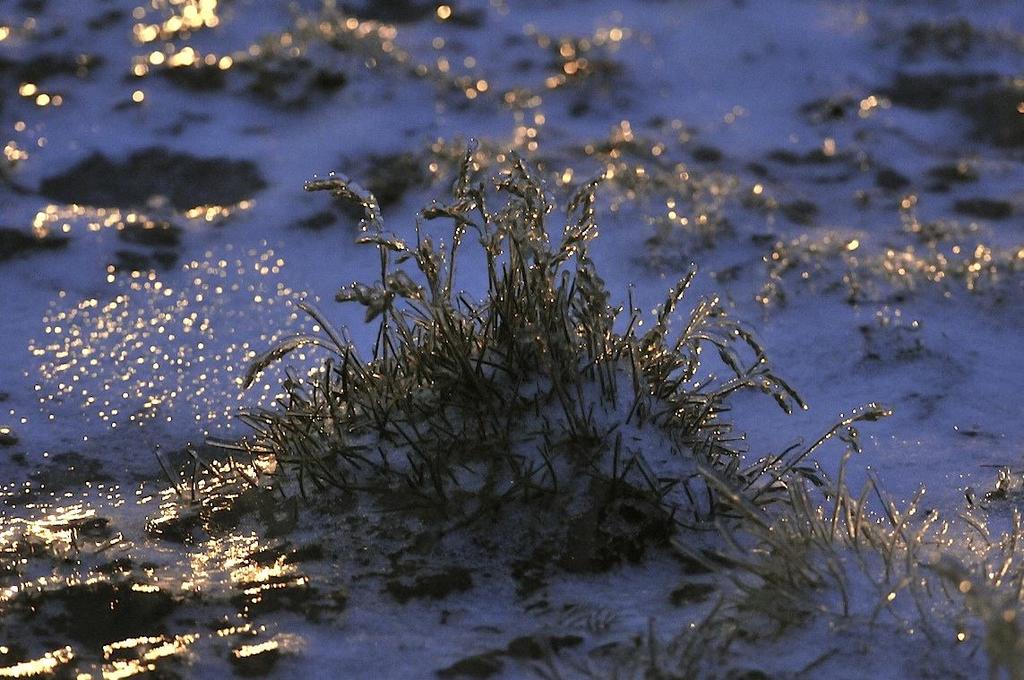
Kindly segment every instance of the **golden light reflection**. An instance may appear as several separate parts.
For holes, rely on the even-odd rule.
[[[221,591],[244,594],[243,614],[248,614],[250,609],[259,606],[265,598],[280,593],[286,595],[305,590],[310,580],[293,563],[289,562],[286,551],[280,551],[276,557],[268,558],[266,553],[274,547],[262,541],[257,534],[249,532],[237,532],[223,536],[216,536],[202,543],[201,549],[195,550],[189,555],[189,569],[181,587],[185,591],[212,593]],[[231,626],[217,631],[219,637],[249,632],[250,626]],[[206,494],[221,492],[215,488]]]
[[[153,11],[173,13],[161,23],[143,21],[151,12],[145,8],[132,14],[139,21],[134,28],[137,41],[148,46],[147,51],[134,58],[130,71],[135,77],[141,78],[157,73],[180,69],[216,69],[223,71],[242,65],[246,74],[270,73],[269,82],[284,63],[299,59],[309,59],[322,44],[334,48],[337,53],[349,55],[352,62],[363,68],[397,68],[409,76],[437,81],[443,92],[459,92],[468,99],[475,99],[492,89],[492,83],[478,74],[456,72],[447,56],[421,61],[414,59],[411,53],[397,45],[398,28],[392,24],[349,16],[333,3],[325,3],[319,12],[298,15],[291,29],[265,37],[247,47],[225,54],[203,53],[187,42],[191,32],[199,29],[199,17],[208,14],[215,17],[217,6],[211,6],[208,12],[200,8],[186,17],[180,3],[158,0]],[[207,72],[185,80],[186,86],[217,88],[224,83]],[[468,70],[474,68],[477,60],[471,56],[461,59]],[[432,42],[436,46],[444,46],[444,39],[439,37]],[[210,23],[203,22],[201,28],[210,28]],[[149,45],[162,41],[159,47]]]
[[[158,667],[155,662],[166,658],[184,655],[199,638],[199,634],[165,635],[130,638],[102,646],[104,662],[101,668],[104,680],[115,680],[155,672]]]
[[[871,95],[859,101],[858,114],[861,118],[866,118],[870,116],[879,109],[887,109],[891,107],[891,101],[885,97],[877,95]]]
[[[33,519],[11,518],[0,524],[0,558],[15,559],[27,551],[32,554],[46,554],[58,559],[64,559],[75,556],[87,540],[85,536],[93,528],[105,525],[105,520],[98,518],[95,509],[82,502],[66,506],[50,508],[43,516]],[[0,603],[20,593],[20,587],[0,591]]]
[[[201,220],[210,223],[218,223],[228,218],[237,213],[249,210],[253,205],[253,201],[249,200],[243,200],[233,205],[204,204],[196,206],[184,212],[185,217],[194,220]]]
[[[219,430],[232,428],[233,402],[241,398],[238,388],[248,361],[255,355],[254,347],[263,346],[281,333],[265,334],[251,321],[283,305],[281,327],[302,322],[298,314],[286,312],[289,305],[304,296],[279,282],[285,262],[273,249],[251,249],[230,259],[207,253],[207,259],[190,261],[182,267],[187,281],[180,287],[169,286],[156,271],[129,271],[121,275],[108,267],[109,298],[86,298],[70,305],[61,298],[54,302],[42,320],[42,338],[29,342],[29,350],[38,362],[39,409],[52,414],[61,404],[72,403],[112,428],[127,424],[139,425],[156,418],[167,421],[187,415],[195,425]],[[194,219],[217,219],[222,208],[206,206]],[[260,403],[273,398],[268,384],[263,392],[244,397]],[[236,334],[234,326],[241,323],[248,330]],[[118,212],[115,221],[127,219]],[[108,214],[101,225],[116,216]]]
[[[27,678],[54,675],[60,667],[69,664],[76,657],[71,647],[67,646],[47,653],[40,658],[0,668],[0,678]]]
[[[108,229],[119,231],[141,228],[147,230],[162,228],[164,221],[136,210],[85,206],[74,204],[48,204],[36,212],[32,222],[33,233],[38,237],[42,238],[54,232],[71,233],[76,225],[82,225],[90,232],[97,232]],[[251,200],[244,200],[228,205],[206,204],[196,206],[181,213],[187,220],[219,224],[228,219],[251,209],[255,203]],[[15,144],[12,154],[19,153]]]
[[[937,285],[947,296],[956,284],[969,292],[992,288],[1014,279],[1024,272],[1024,247],[999,247],[978,243],[970,248],[948,240],[961,238],[970,233],[954,229],[944,233],[941,225],[923,225],[915,220],[914,225],[920,227],[925,247],[910,245],[867,250],[865,236],[851,237],[835,232],[816,237],[805,235],[787,242],[779,241],[765,258],[770,278],[757,296],[757,301],[767,305],[778,299],[781,294],[780,286],[784,276],[791,271],[799,272],[801,280],[812,281],[823,277],[824,285],[830,285],[829,272],[840,275],[851,300],[884,296],[885,286],[898,290],[915,290],[924,285]]]
[[[97,512],[119,507],[120,497],[108,495],[107,503],[100,496],[67,506],[39,503],[26,506],[32,518],[4,518],[0,523],[0,563],[8,586],[0,589],[0,607],[17,598],[21,604],[44,602],[51,596],[63,603],[66,588],[102,598],[88,606],[104,606],[103,598],[115,597],[119,600],[137,593],[144,597],[171,598],[185,606],[195,598],[179,599],[182,592],[201,596],[203,613],[221,604],[228,608],[210,634],[197,631],[136,635],[106,642],[100,649],[59,648],[36,658],[0,667],[0,677],[81,677],[126,678],[173,671],[164,664],[173,658],[189,664],[194,660],[194,645],[204,638],[218,642],[229,658],[240,660],[266,653],[297,652],[305,645],[301,637],[287,633],[268,633],[280,624],[259,623],[252,618],[268,610],[260,608],[266,598],[273,598],[270,611],[302,601],[311,594],[308,577],[299,572],[290,542],[264,539],[254,531],[210,527],[209,538],[202,537],[186,550],[153,550],[151,545],[129,543],[115,553],[109,553],[107,519]],[[247,494],[260,493],[251,485],[257,468],[221,460],[211,462],[193,483],[198,500],[190,501],[171,488],[161,491],[163,514],[185,514],[199,504],[209,513],[231,512],[234,503]],[[150,563],[132,578],[123,577],[132,568],[136,548],[143,548]],[[139,487],[137,505],[128,504],[126,511],[136,513],[150,506],[154,498]],[[49,610],[37,621],[43,626],[65,606],[58,603],[58,610]],[[124,558],[127,566],[111,571],[110,567]],[[8,655],[14,647],[0,646],[0,654]],[[103,654],[93,661],[93,652]]]
[[[292,652],[297,651],[303,647],[303,640],[296,635],[284,634],[279,634],[268,640],[240,645],[232,651],[233,660],[241,662],[262,655],[274,655],[280,652]]]
[[[261,643],[245,645],[233,650],[233,655],[237,658],[245,658],[254,656],[279,649],[279,642],[275,640],[269,640]]]
[[[599,75],[606,79],[618,69],[611,56],[623,41],[630,39],[633,34],[631,29],[621,26],[600,29],[588,37],[563,37],[555,38],[539,31],[531,24],[527,24],[525,31],[541,49],[551,52],[556,58],[556,73],[546,77],[543,83],[545,89],[552,90]]]
[[[168,40],[178,37],[186,37],[193,32],[206,28],[216,28],[221,21],[218,11],[218,0],[152,0],[150,11],[145,7],[137,7],[131,16],[138,22],[133,27],[133,34],[137,42],[145,44],[158,40]],[[162,20],[152,23],[143,22],[151,12],[164,15]]]
[[[4,145],[4,157],[9,164],[14,164],[28,159],[29,155],[27,151],[18,145],[15,141],[11,140]]]

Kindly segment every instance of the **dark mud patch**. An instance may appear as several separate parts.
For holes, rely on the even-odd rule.
[[[20,82],[39,84],[50,78],[60,76],[74,76],[80,78],[87,78],[91,72],[103,64],[103,59],[99,56],[87,54],[59,54],[47,53],[19,61],[0,58],[0,74]]]
[[[109,483],[115,481],[106,471],[102,461],[84,456],[76,452],[66,452],[51,456],[30,476],[29,481],[20,493],[9,498],[9,502],[16,504],[31,502],[44,495],[57,495],[79,490],[89,483]]]
[[[683,606],[703,602],[709,598],[717,589],[713,586],[708,584],[698,583],[686,583],[673,590],[670,594],[669,598],[671,603],[675,606]]]
[[[526,599],[547,586],[548,564],[551,558],[551,553],[541,548],[536,548],[528,559],[513,561],[510,565],[511,573],[517,584],[516,592],[518,597]]]
[[[818,184],[831,184],[849,181],[862,172],[861,164],[855,152],[824,147],[802,151],[787,149],[777,149],[768,153],[765,158],[775,166],[775,170],[789,168],[801,174],[811,181]],[[762,177],[769,177],[772,173],[764,164],[754,164],[749,170]]]
[[[281,560],[285,564],[296,564],[309,561],[317,561],[325,559],[326,554],[321,544],[317,543],[310,543],[295,548],[288,540],[277,545],[266,548],[251,554],[248,559],[254,563],[266,566]]]
[[[156,129],[157,133],[173,136],[179,136],[185,132],[189,127],[196,125],[210,122],[212,118],[210,115],[206,114],[190,112],[181,112],[173,123]]]
[[[911,183],[909,179],[900,173],[890,168],[881,168],[876,172],[875,181],[876,186],[887,191],[900,191],[909,187]]]
[[[146,220],[122,223],[117,231],[119,240],[131,245],[152,248],[150,252],[146,253],[131,249],[121,249],[114,252],[115,260],[109,264],[117,271],[146,271],[159,268],[169,269],[177,263],[179,255],[176,249],[181,244],[183,229],[165,220],[144,219]]]
[[[51,631],[94,648],[127,638],[161,634],[166,631],[162,621],[177,608],[178,603],[171,594],[158,588],[126,581],[117,583],[100,581],[74,584],[55,590],[29,594],[17,601],[15,610],[4,617],[5,632],[12,633],[8,625],[23,626],[27,624],[30,630],[44,634]]]
[[[1002,465],[998,470],[988,489],[978,498],[975,491],[969,487],[966,491],[968,504],[972,506],[979,506],[987,510],[1007,510],[1019,505],[1024,498],[1024,475],[1019,468],[1015,469]],[[999,438],[992,433],[969,429],[958,430],[959,435],[970,437],[982,437],[994,442]]]
[[[927,176],[931,183],[928,188],[933,191],[949,191],[952,184],[959,184],[977,182],[980,177],[976,168],[967,162],[961,162],[936,165],[927,171]]]
[[[438,600],[443,599],[453,594],[465,592],[473,588],[473,579],[470,571],[461,567],[447,567],[411,575],[405,575],[393,578],[386,583],[385,589],[394,599],[403,604],[412,599],[429,599]]]
[[[0,262],[20,256],[30,255],[35,253],[53,251],[64,248],[68,242],[67,238],[56,236],[36,237],[21,230],[5,227],[0,227]]]
[[[439,3],[421,0],[365,0],[361,2],[347,2],[342,5],[345,11],[367,19],[371,19],[387,23],[408,24],[425,20],[438,19],[437,8]],[[483,24],[485,15],[481,10],[463,8],[457,3],[449,3],[452,12],[443,20],[447,23],[468,27],[477,27]]]
[[[813,124],[817,124],[840,121],[852,115],[857,110],[858,100],[848,95],[831,97],[813,100],[801,105],[799,110],[803,117]]]
[[[428,18],[436,12],[436,6],[433,2],[410,0],[367,0],[363,2],[347,2],[343,4],[344,9],[361,17],[389,23],[412,23]]]
[[[125,223],[122,229],[118,229],[118,238],[127,243],[145,246],[167,248],[177,247],[181,242],[182,228],[164,220],[146,220],[141,222]]]
[[[883,93],[895,103],[904,107],[921,111],[937,111],[941,109],[953,109],[959,111],[974,124],[973,134],[975,138],[1005,148],[1024,146],[1024,118],[1019,110],[1024,99],[1024,85],[1014,81],[1009,81],[995,74],[960,74],[938,73],[914,75],[900,73]]]
[[[24,662],[28,658],[26,650],[19,645],[13,644],[10,644],[0,647],[0,672],[9,669],[5,668],[20,662]],[[13,676],[13,671],[8,674]]]
[[[483,679],[489,678],[502,672],[504,665],[498,652],[487,652],[482,654],[474,655],[460,660],[448,667],[436,671],[436,677],[444,679],[475,678]]]
[[[695,161],[703,163],[715,163],[721,161],[723,157],[723,153],[716,147],[705,145],[698,145],[691,149],[691,154]]]
[[[973,123],[973,138],[1003,148],[1015,148],[1024,146],[1024,117],[1019,110],[1024,99],[1024,85],[992,73],[955,74],[941,73],[915,74],[899,73],[889,87],[882,91],[895,104],[917,110],[932,111],[949,108],[959,111]]]
[[[257,166],[251,161],[212,157],[200,157],[156,147],[135,151],[124,161],[113,160],[98,151],[63,173],[43,179],[38,192],[55,201],[97,206],[143,207],[154,197],[165,196],[175,208],[183,211],[200,205],[230,205],[249,198],[267,186]]]
[[[162,250],[147,254],[129,250],[119,250],[114,253],[114,262],[107,263],[116,271],[123,272],[130,272],[134,271],[143,272],[158,269],[171,269],[177,262],[180,256],[175,252]]]
[[[804,200],[797,200],[790,202],[779,204],[779,210],[787,219],[796,224],[806,226],[813,223],[819,212],[818,206],[812,202]]]
[[[89,30],[94,31],[99,31],[107,29],[120,22],[125,18],[125,11],[118,9],[110,9],[101,12],[89,19],[86,23]]]
[[[960,60],[967,56],[984,38],[984,34],[973,26],[967,19],[958,18],[945,21],[922,21],[911,24],[904,32],[901,48],[902,55],[908,59],[918,59],[930,53],[939,55],[947,59]]]
[[[223,90],[227,84],[227,80],[224,70],[215,65],[202,63],[197,65],[166,68],[159,72],[163,78],[175,86],[184,89],[197,92],[209,92]]]
[[[815,149],[802,153],[786,149],[777,149],[768,153],[767,158],[772,161],[789,166],[812,165],[825,165],[839,162],[848,163],[855,160],[853,154],[848,152],[834,153],[828,153],[822,149]]]
[[[675,530],[674,522],[665,509],[637,492],[613,483],[594,482],[598,485],[607,487],[595,489],[592,493],[594,499],[608,498],[606,501],[596,501],[589,510],[569,520],[567,534],[562,542],[557,564],[568,573],[603,573],[625,563],[640,563],[649,548],[666,545]]]
[[[19,438],[11,428],[6,426],[0,426],[0,447],[11,447],[17,445],[19,441]]]
[[[296,56],[275,51],[266,51],[257,58],[241,62],[234,71],[243,82],[244,91],[255,97],[256,103],[279,108],[297,110],[307,108],[315,102],[334,95],[348,84],[349,77],[346,71],[336,67],[323,65],[306,56]]]
[[[436,671],[435,675],[440,678],[489,678],[504,671],[503,657],[522,662],[536,661],[555,656],[563,650],[577,647],[583,643],[584,638],[574,635],[553,635],[549,636],[537,635],[529,635],[516,638],[509,643],[505,649],[496,649],[464,658],[445,668]]]
[[[980,93],[964,106],[964,112],[974,123],[974,137],[1002,148],[1015,148],[1024,147],[1024,84],[1019,81],[999,87],[992,88]]]
[[[408,191],[428,186],[430,181],[421,158],[411,153],[400,153],[388,155],[371,155],[356,163],[345,164],[354,168],[349,173],[376,197],[380,206],[385,208],[399,203]]]
[[[338,217],[335,213],[328,211],[321,211],[296,221],[294,226],[300,229],[317,232],[322,231],[337,223]]]
[[[960,214],[987,219],[1004,219],[1010,217],[1013,213],[1013,205],[1006,201],[983,198],[971,198],[956,201],[954,204],[954,210]]]
[[[922,357],[927,353],[917,326],[907,325],[897,325],[891,322],[886,323],[866,324],[860,326],[859,330],[863,339],[863,357],[865,361],[884,363],[902,361],[911,361]]]
[[[511,641],[504,652],[507,656],[521,660],[539,660],[558,653],[564,649],[577,647],[583,643],[583,638],[577,635],[545,636],[530,635],[517,638]]]
[[[1000,76],[993,73],[974,73],[960,74],[939,72],[922,74],[899,73],[888,87],[881,92],[890,99],[894,104],[917,110],[932,111],[951,106],[962,100],[964,93],[985,86],[992,86],[999,82]]]

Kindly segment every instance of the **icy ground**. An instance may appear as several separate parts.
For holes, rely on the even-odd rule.
[[[365,347],[373,340],[358,311],[332,303],[338,285],[375,276],[376,260],[352,245],[356,218],[322,194],[303,194],[302,181],[338,170],[376,191],[390,229],[408,233],[418,209],[445,193],[468,137],[479,140],[481,165],[514,148],[540,167],[557,196],[603,172],[595,260],[614,295],[652,308],[692,261],[700,267],[693,298],[716,291],[759,333],[775,364],[812,407],[787,419],[760,395],[741,395],[732,415],[754,459],[815,436],[852,408],[875,399],[895,409],[892,418],[862,428],[863,449],[846,471],[854,490],[871,474],[896,499],[926,488],[925,506],[953,516],[992,487],[1000,467],[1020,475],[1024,420],[1024,6],[1017,2],[753,0],[404,2],[291,3],[250,0],[10,0],[0,5],[0,321],[0,677],[46,671],[122,678],[137,673],[214,677],[231,672],[296,677],[516,677],[532,671],[572,676],[652,631],[667,637],[702,619],[713,600],[666,555],[597,575],[515,573],[453,555],[449,564],[423,564],[396,549],[371,521],[355,525],[301,504],[279,506],[235,488],[261,512],[240,520],[188,505],[194,458],[216,461],[203,440],[239,436],[233,412],[274,398],[274,374],[242,394],[238,381],[254,354],[305,324],[293,302],[312,300]],[[723,676],[976,677],[987,663],[977,641],[936,645],[910,631],[895,637],[885,625],[855,634],[796,629],[770,654],[731,658]],[[1004,525],[1016,501],[1013,494],[988,506],[994,526]],[[825,448],[819,462],[834,473],[842,448]],[[196,496],[216,497],[211,478]]]

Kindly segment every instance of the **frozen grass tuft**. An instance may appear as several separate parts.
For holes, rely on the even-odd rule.
[[[601,178],[585,183],[569,200],[564,224],[556,237],[548,230],[555,202],[529,166],[513,154],[505,170],[489,185],[474,178],[473,149],[468,149],[448,204],[433,204],[419,213],[413,242],[386,231],[375,197],[342,176],[310,182],[307,191],[327,191],[363,207],[360,242],[377,250],[380,266],[379,280],[342,287],[336,300],[363,305],[367,322],[377,323],[376,343],[368,360],[315,309],[304,307],[324,333],[288,338],[254,361],[246,382],[299,347],[318,346],[329,356],[304,377],[291,373],[275,409],[247,412],[242,417],[255,434],[244,446],[275,458],[278,472],[306,493],[333,488],[352,497],[373,497],[385,507],[420,512],[457,524],[472,522],[512,502],[529,501],[532,508],[558,507],[575,516],[631,509],[678,523],[703,522],[716,513],[718,488],[707,483],[708,475],[743,488],[751,503],[765,501],[772,483],[799,466],[775,459],[754,470],[741,470],[736,436],[724,416],[731,396],[740,390],[761,389],[787,411],[804,403],[773,370],[760,343],[746,326],[731,317],[716,297],[699,300],[689,314],[680,314],[680,304],[696,272],[690,270],[671,290],[647,331],[634,304],[615,307],[587,249],[597,232],[594,197]],[[459,271],[485,272],[486,290],[479,300],[460,290]],[[438,221],[448,224],[446,239],[435,241],[427,227]]]

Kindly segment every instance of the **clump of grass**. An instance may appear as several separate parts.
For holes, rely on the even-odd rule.
[[[776,482],[786,464],[774,459],[754,472],[739,470],[738,437],[723,417],[732,395],[747,388],[765,391],[786,411],[804,402],[773,370],[759,341],[713,297],[700,300],[688,315],[679,315],[679,305],[696,273],[691,269],[672,289],[647,331],[636,305],[614,306],[587,248],[597,233],[595,197],[600,178],[582,185],[568,203],[564,227],[556,238],[548,229],[555,203],[528,165],[515,154],[491,186],[475,178],[472,147],[464,158],[448,204],[433,204],[419,213],[413,242],[386,232],[375,197],[343,176],[309,182],[305,188],[357,202],[365,213],[358,242],[376,249],[380,265],[378,281],[343,287],[336,300],[363,305],[367,322],[377,323],[376,340],[368,360],[315,309],[304,307],[324,333],[287,338],[253,362],[246,384],[297,347],[318,346],[329,356],[303,378],[291,371],[275,409],[246,412],[241,416],[254,432],[243,448],[275,458],[278,471],[305,492],[333,488],[353,497],[374,499],[384,507],[426,513],[462,526],[513,502],[529,501],[531,509],[556,506],[606,532],[610,512],[619,520],[651,513],[676,522],[705,520],[715,512],[717,489],[705,483],[702,471],[745,484],[753,500],[757,477]],[[473,267],[485,273],[486,290],[479,301],[460,289],[458,272]],[[433,239],[427,227],[440,219],[450,224],[447,241]]]
[[[985,516],[977,506],[948,520],[923,505],[924,489],[907,502],[898,503],[884,493],[872,477],[858,494],[846,484],[846,464],[857,447],[853,439],[834,482],[790,478],[772,509],[755,506],[728,481],[708,472],[712,484],[721,489],[719,500],[744,522],[720,523],[724,539],[718,549],[699,552],[680,542],[673,542],[682,554],[701,562],[723,580],[719,597],[700,623],[664,640],[653,632],[614,661],[616,677],[730,677],[752,659],[761,658],[758,673],[793,672],[793,664],[807,664],[798,674],[842,673],[858,638],[886,645],[876,650],[890,667],[919,667],[923,650],[931,650],[930,668],[987,669],[990,677],[1024,678],[1024,635],[1020,623],[1024,614],[1024,521],[1015,509],[1003,535],[991,536]],[[1001,470],[991,502],[1004,498],[1008,475]],[[805,635],[814,647],[794,654]]]

